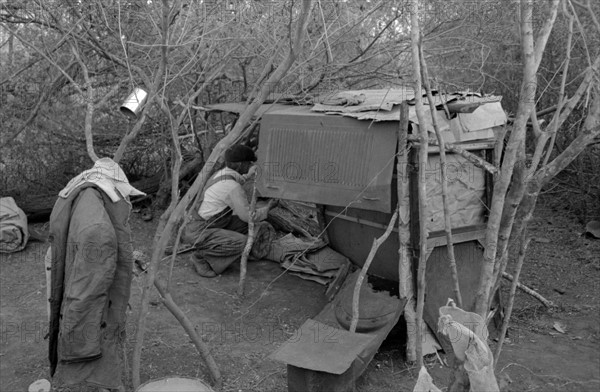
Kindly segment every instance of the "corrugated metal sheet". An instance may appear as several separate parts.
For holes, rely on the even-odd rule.
[[[397,123],[382,123],[372,124],[351,119],[311,112],[308,108],[291,108],[281,111],[265,114],[262,119],[258,154],[259,164],[262,170],[257,182],[260,193],[265,196],[339,206],[351,205],[356,208],[389,212],[391,208],[391,182],[397,138]]]

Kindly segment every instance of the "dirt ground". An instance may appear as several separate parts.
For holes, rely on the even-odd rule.
[[[518,291],[512,324],[497,369],[497,375],[502,391],[594,391],[600,389],[600,241],[580,236],[584,228],[573,219],[541,206],[530,232],[534,238],[530,246],[521,280],[558,305],[550,311],[532,298]],[[264,261],[249,264],[246,298],[240,299],[236,294],[239,269],[235,267],[216,279],[204,279],[196,275],[185,254],[179,256],[174,268],[172,290],[174,298],[202,334],[222,372],[224,391],[286,391],[286,370],[284,365],[266,358],[308,318],[315,316],[326,303],[324,286],[285,274],[277,264]],[[43,258],[47,244],[31,241],[23,252],[0,256],[0,392],[26,391],[29,384],[38,379],[47,377],[47,342],[43,339],[47,329]],[[154,293],[142,359],[142,381],[174,375],[209,379],[208,371],[182,328]],[[404,361],[402,346],[397,334],[392,333],[357,383],[357,391],[412,391],[419,370]],[[157,219],[146,223],[133,213],[134,248],[149,253]],[[142,281],[136,277],[133,284],[127,346],[132,349]],[[444,391],[449,371],[442,364],[442,355],[427,357],[427,365],[437,385]],[[86,391],[83,387],[57,389],[61,391]]]

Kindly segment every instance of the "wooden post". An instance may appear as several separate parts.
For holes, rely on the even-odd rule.
[[[428,155],[428,130],[426,126],[425,116],[422,99],[421,73],[420,66],[420,51],[421,39],[419,23],[419,4],[418,0],[411,0],[411,42],[412,62],[415,97],[415,106],[419,123],[418,177],[419,239],[419,259],[417,277],[417,305],[416,312],[417,332],[416,330],[417,344],[416,348],[417,354],[417,368],[423,367],[422,341],[423,315],[426,285],[425,277],[427,257],[427,240],[428,234],[426,225],[428,217],[427,211],[426,186],[426,167]]]
[[[407,328],[407,338],[406,357],[409,362],[414,362],[416,359],[416,336],[415,303],[413,281],[414,279],[411,260],[409,256],[410,227],[409,229],[410,211],[409,181],[408,174],[408,150],[407,141],[409,122],[408,103],[405,100],[400,107],[400,117],[398,131],[398,140],[396,170],[397,178],[398,218],[399,250],[399,297],[408,299],[404,309],[404,316]]]

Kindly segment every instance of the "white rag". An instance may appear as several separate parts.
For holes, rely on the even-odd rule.
[[[126,199],[131,196],[144,196],[146,194],[131,186],[125,174],[118,164],[110,158],[101,158],[95,162],[93,168],[85,171],[70,180],[66,187],[59,192],[59,196],[63,198],[68,198],[72,191],[86,183],[92,183],[96,185],[100,188],[110,197],[113,202],[116,202],[123,198]]]

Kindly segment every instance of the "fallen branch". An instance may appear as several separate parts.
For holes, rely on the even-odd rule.
[[[377,251],[383,242],[385,242],[393,230],[398,214],[398,209],[397,207],[384,233],[381,237],[374,239],[371,249],[358,277],[354,289],[352,305],[352,316],[350,328],[350,332],[356,332],[356,328],[358,323],[359,313],[359,300],[362,284],[365,277]]]
[[[547,307],[549,308],[554,306],[554,303],[552,301],[548,300],[536,291],[521,283],[517,283],[517,288],[533,297],[538,300]],[[510,273],[505,272],[501,275],[509,281],[513,282],[514,278]]]
[[[248,228],[248,236],[246,244],[241,257],[240,272],[240,277],[238,289],[238,296],[243,297],[244,295],[245,284],[247,269],[247,263],[255,238],[255,226],[256,206],[257,196],[256,185],[254,185],[253,190],[250,206]]]

